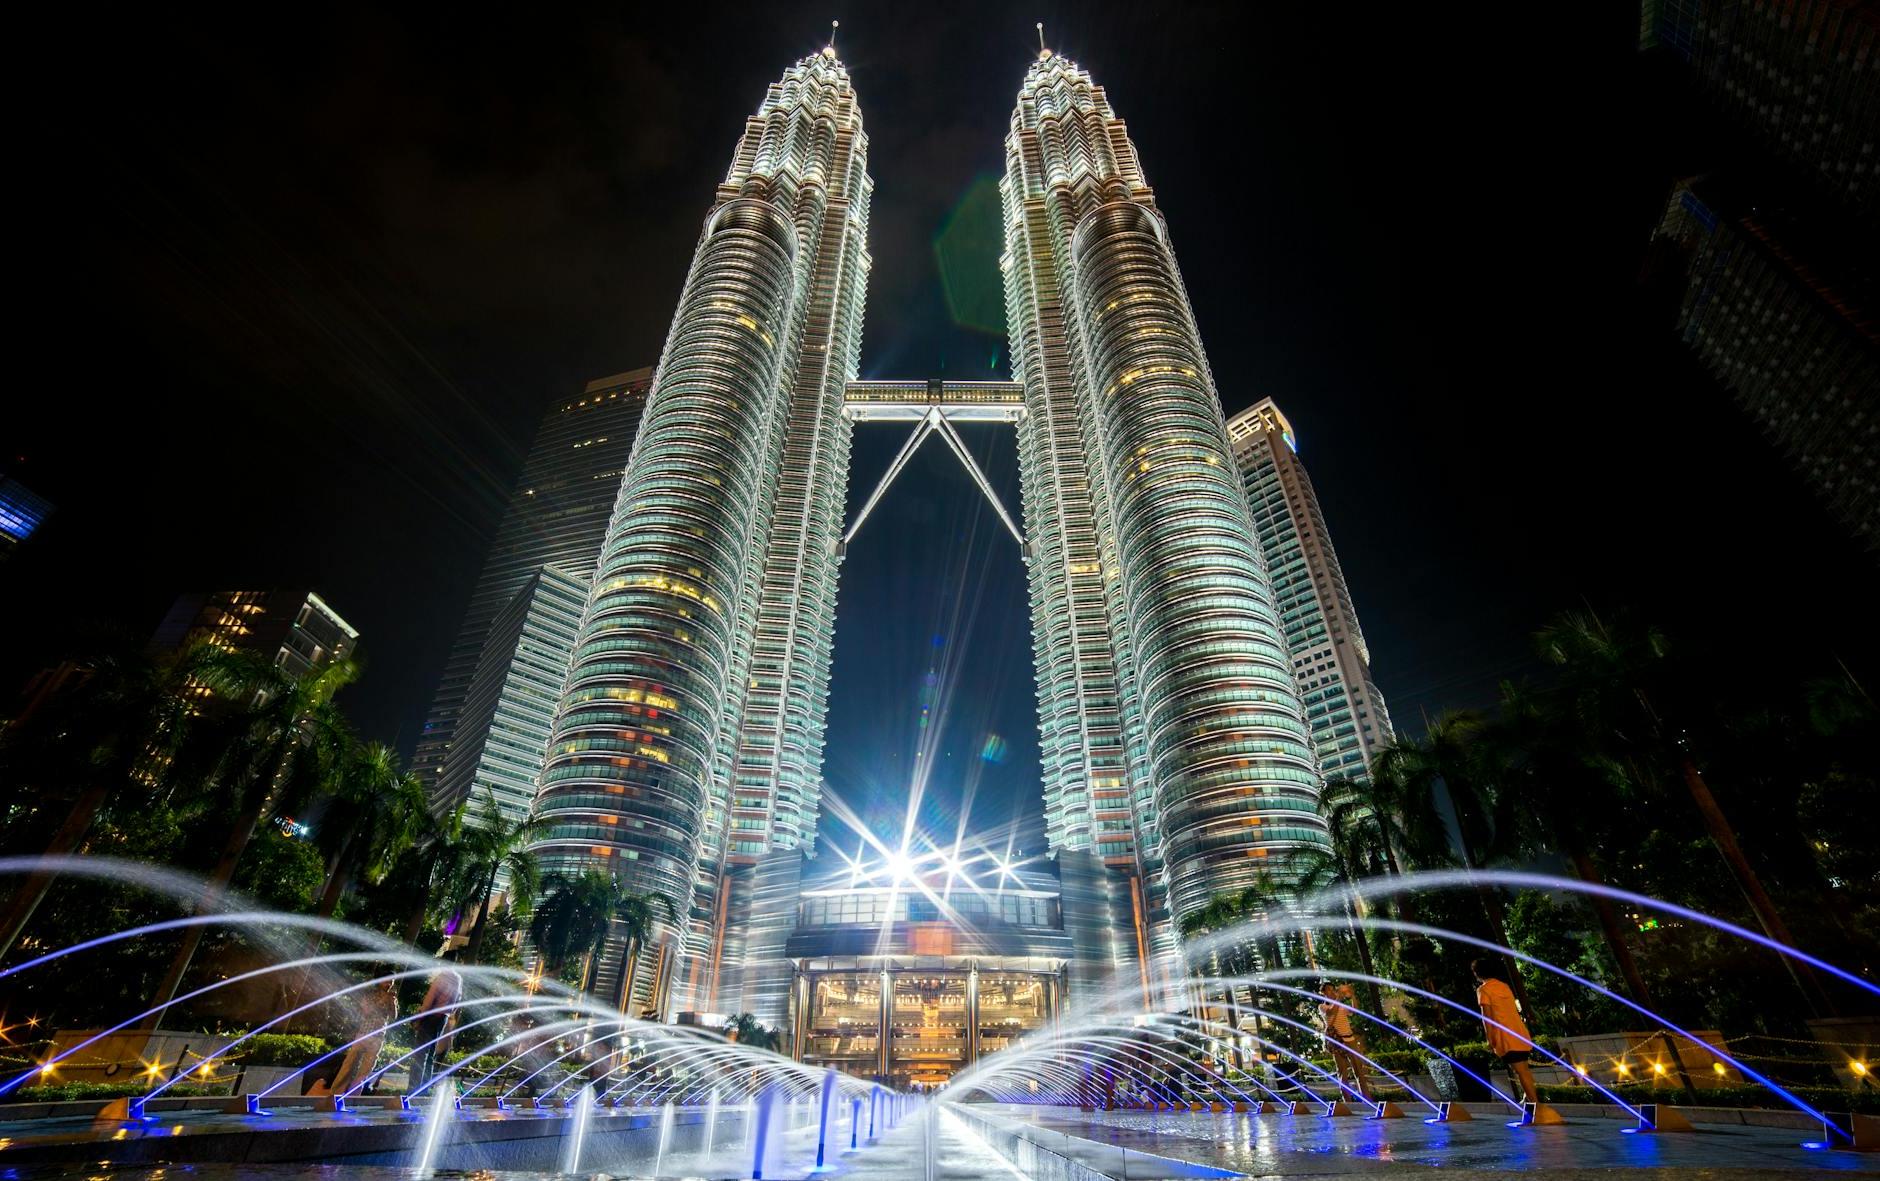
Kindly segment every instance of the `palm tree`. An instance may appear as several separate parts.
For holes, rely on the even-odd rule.
[[[335,791],[329,799],[328,821],[321,826],[329,853],[328,879],[315,913],[320,917],[331,917],[343,895],[358,877],[373,885],[383,880],[399,859],[419,839],[423,819],[429,816],[426,794],[416,774],[400,771],[395,751],[381,743],[352,744],[343,752]]]
[[[781,1040],[780,1032],[759,1022],[753,1014],[747,1012],[739,1014],[727,1024],[726,1033],[730,1040],[755,1049],[776,1051]]]
[[[1487,740],[1489,725],[1484,716],[1463,710],[1438,717],[1428,725],[1423,740],[1399,738],[1378,755],[1372,773],[1390,785],[1404,805],[1405,826],[1420,849],[1419,861],[1428,866],[1447,861],[1448,838],[1434,794],[1439,784],[1448,797],[1456,824],[1456,841],[1465,870],[1480,870],[1509,853],[1516,826],[1510,811],[1517,806],[1512,792],[1496,791],[1494,763]],[[1499,889],[1480,883],[1476,889],[1491,938],[1508,947],[1505,910]],[[1530,1007],[1517,963],[1504,954],[1508,983],[1524,1009]]]
[[[1285,905],[1286,891],[1271,874],[1260,870],[1252,884],[1240,890],[1215,894],[1200,908],[1183,916],[1176,926],[1184,938],[1227,931],[1253,919],[1271,916]],[[1253,938],[1237,940],[1224,946],[1216,946],[1211,953],[1211,966],[1218,976],[1233,979],[1252,975],[1263,965],[1279,965],[1282,959],[1279,932],[1269,927]],[[1242,987],[1247,993],[1245,1008],[1252,1012],[1256,1037],[1262,1036],[1259,1001],[1256,986],[1250,982],[1228,988],[1226,994],[1231,1026],[1238,1029]],[[1203,1005],[1207,1003],[1207,988],[1204,980],[1197,983]],[[1202,965],[1190,965],[1196,976],[1202,976]],[[1240,1052],[1236,1044],[1231,1050],[1237,1059]]]
[[[5,803],[10,825],[19,824],[18,813],[66,802],[64,818],[40,850],[47,859],[71,854],[80,848],[101,813],[115,801],[130,802],[162,793],[177,773],[177,755],[199,715],[198,687],[225,681],[233,666],[228,653],[204,642],[177,653],[155,653],[147,646],[116,635],[99,638],[73,657],[69,687],[53,695],[37,713],[18,719],[0,735],[0,781],[9,791]],[[19,881],[0,920],[0,957],[10,950],[59,875],[40,869]]]
[[[261,821],[272,811],[293,814],[307,801],[331,790],[350,731],[332,701],[335,693],[358,677],[358,665],[345,659],[296,679],[263,657],[249,653],[233,653],[233,668],[212,689],[235,720],[236,740],[223,752],[217,783],[225,805],[234,815],[195,912],[210,913],[219,903]],[[183,940],[154,995],[153,1007],[165,1005],[176,996],[206,930],[203,926],[186,927]],[[153,1014],[144,1024],[152,1028],[161,1016]]]
[[[1563,613],[1535,636],[1540,656],[1563,671],[1560,691],[1589,742],[1607,750],[1614,741],[1674,770],[1689,796],[1711,842],[1727,866],[1766,935],[1786,946],[1795,945],[1786,923],[1740,845],[1734,830],[1676,724],[1667,724],[1658,694],[1665,678],[1669,644],[1658,629],[1623,619],[1611,625],[1591,611]],[[1833,1004],[1810,969],[1786,956],[1782,958],[1819,1014],[1836,1012]]]
[[[558,974],[576,955],[586,956],[581,988],[590,992],[598,975],[606,940],[618,930],[627,937],[628,951],[622,974],[623,985],[632,978],[634,957],[653,932],[656,910],[663,910],[669,921],[677,921],[673,903],[662,896],[630,892],[608,871],[592,867],[571,877],[558,876],[550,880],[550,894],[537,910],[530,929],[531,941],[542,957],[545,971]]]
[[[1333,885],[1349,886],[1366,878],[1374,860],[1379,856],[1383,839],[1376,816],[1364,799],[1355,793],[1355,784],[1339,776],[1326,780],[1325,798],[1340,799],[1327,818],[1331,850],[1316,857],[1317,864],[1304,863],[1298,888],[1303,895]],[[1373,1013],[1382,1014],[1382,998],[1364,919],[1364,901],[1347,890],[1340,893],[1340,903],[1357,950],[1362,972],[1373,978],[1364,984],[1365,995]]]
[[[615,915],[616,922],[627,939],[627,946],[616,1007],[624,1011],[630,999],[632,983],[637,973],[640,956],[653,937],[659,914],[671,925],[678,922],[676,906],[670,898],[656,894],[627,893],[622,896]]]
[[[399,937],[407,944],[415,944],[436,905],[440,892],[449,897],[451,884],[464,880],[463,867],[468,855],[463,805],[442,815],[427,808],[414,816],[415,828],[413,845],[398,862],[391,875],[398,888],[405,891],[411,902]]]
[[[546,827],[546,820],[532,815],[511,821],[504,815],[492,791],[487,793],[477,825],[466,827],[460,881],[470,889],[461,896],[463,901],[475,901],[478,915],[465,953],[468,962],[479,963],[489,925],[491,905],[498,879],[506,875],[508,879],[507,893],[512,914],[519,916],[529,913],[540,884],[539,868],[527,844]]]
[[[1599,827],[1622,815],[1632,786],[1622,766],[1588,744],[1549,697],[1504,684],[1502,715],[1496,740],[1505,766],[1501,789],[1520,802],[1514,813],[1518,851],[1530,857],[1549,851],[1559,852],[1580,880],[1599,887],[1606,882],[1591,854],[1605,841]],[[1650,1009],[1655,1007],[1612,900],[1598,893],[1586,896],[1601,927],[1602,937],[1634,1001]]]

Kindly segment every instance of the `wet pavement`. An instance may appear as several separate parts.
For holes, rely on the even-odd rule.
[[[1728,1177],[1880,1172],[1880,1155],[1801,1148],[1808,1135],[1783,1129],[1713,1125],[1688,1134],[1628,1135],[1614,1119],[1585,1119],[1548,1127],[1509,1128],[1503,1119],[1480,1118],[1466,1123],[1428,1125],[1416,1118],[1377,1121],[1315,1116],[1120,1111],[1089,1113],[1042,1107],[1011,1106],[982,1109],[993,1117],[1033,1128],[1049,1145],[1053,1136],[1070,1145],[1079,1141],[1112,1147],[1104,1174],[1122,1176],[1120,1150],[1127,1148],[1260,1177],[1390,1174],[1407,1175],[1442,1168],[1449,1179],[1475,1174],[1504,1177],[1513,1170],[1554,1178],[1607,1177],[1621,1170],[1669,1170],[1720,1181]]]
[[[851,1151],[845,1111],[831,1121],[822,1172],[815,1171],[817,1127],[809,1106],[787,1109],[762,1173],[767,1178],[852,1177],[915,1181],[1026,1178],[1089,1181],[1095,1176],[1141,1181],[1234,1175],[1274,1179],[1343,1176],[1423,1176],[1443,1168],[1442,1181],[1500,1181],[1514,1171],[1552,1181],[1610,1180],[1651,1171],[1694,1181],[1880,1173],[1880,1156],[1800,1148],[1804,1134],[1776,1129],[1716,1125],[1694,1133],[1645,1136],[1623,1134],[1615,1120],[1585,1119],[1554,1127],[1510,1129],[1498,1119],[1429,1126],[1414,1118],[1385,1121],[1223,1113],[1080,1112],[1055,1108],[980,1105],[939,1109],[931,1123],[918,1113],[868,1143],[864,1127]],[[739,1110],[727,1108],[709,1123],[700,1109],[684,1109],[662,1153],[650,1138],[595,1138],[581,1162],[580,1177],[750,1178],[755,1151]],[[124,1181],[408,1181],[420,1175],[397,1153],[336,1164],[110,1164],[114,1131],[94,1140],[98,1155],[68,1163],[0,1165],[0,1181],[87,1177]],[[266,1121],[207,1112],[164,1117],[174,1122],[141,1130],[144,1136],[185,1136],[199,1132],[321,1130],[325,1135],[358,1136],[364,1128],[390,1134],[418,1118],[391,1111],[345,1115],[308,1110],[282,1112]],[[436,1177],[507,1181],[557,1176],[556,1172],[500,1168],[494,1155],[478,1166],[472,1128],[506,1121],[537,1138],[557,1135],[570,1125],[562,1112],[466,1114],[447,1135],[462,1156],[442,1155]],[[656,1113],[595,1115],[592,1129],[648,1127]],[[90,1137],[89,1124],[36,1129],[64,1137]],[[0,1139],[20,1132],[17,1125],[0,1125]]]

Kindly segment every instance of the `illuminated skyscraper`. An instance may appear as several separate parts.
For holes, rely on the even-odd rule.
[[[548,565],[584,578],[594,569],[640,418],[653,371],[643,368],[590,382],[579,396],[556,402],[543,420],[472,595],[417,747],[414,766],[442,811],[467,801],[488,736],[480,732],[460,732],[460,724],[480,667],[507,671],[511,653],[487,651],[493,625]],[[462,738],[464,748],[457,768],[446,773]],[[480,694],[490,702],[499,688],[483,685]],[[473,802],[469,815],[473,823],[481,803]]]
[[[465,823],[482,824],[492,798],[506,822],[513,824],[532,812],[555,712],[570,661],[589,586],[589,574],[551,565],[539,568],[493,620],[459,716],[456,737],[437,782],[436,799],[467,804]]]
[[[789,849],[814,834],[849,428],[841,413],[845,383],[856,374],[868,267],[866,139],[849,74],[830,47],[791,66],[751,116],[704,224],[607,533],[542,778],[538,807],[552,825],[535,850],[549,873],[605,865],[629,888],[666,896],[682,916],[634,965],[631,988],[623,989],[624,946],[612,944],[598,974],[597,991],[664,1011],[692,999],[721,952],[723,873],[773,846]]]
[[[1228,431],[1246,487],[1319,763],[1326,779],[1367,780],[1371,756],[1393,738],[1388,712],[1371,675],[1370,655],[1311,480],[1299,458],[1290,424],[1269,398],[1228,420]],[[1324,802],[1327,816],[1339,801],[1329,798]]]
[[[588,597],[536,801],[550,827],[534,847],[548,873],[606,866],[629,889],[665,896],[680,913],[636,956],[617,938],[602,958],[595,987],[633,1012],[713,1008],[732,991],[782,1004],[782,978],[745,961],[779,962],[774,870],[815,837],[838,562],[873,504],[926,436],[937,433],[973,474],[1029,561],[1048,835],[1055,850],[1089,854],[1126,878],[1134,930],[1109,970],[1174,952],[1174,919],[1222,892],[1289,875],[1289,852],[1328,847],[1317,764],[1249,504],[1165,229],[1122,124],[1085,71],[1046,51],[1027,74],[1006,146],[1004,279],[1016,382],[855,381],[868,270],[866,141],[851,79],[831,47],[790,67],[749,120],[698,243]],[[1026,528],[1015,524],[953,430],[963,420],[1017,425]],[[853,423],[916,423],[901,455],[845,533],[842,518]]]
[[[1320,779],[1281,626],[1217,395],[1164,223],[1124,125],[1086,71],[1044,49],[1024,79],[1006,142],[1004,270],[1011,352],[1029,413],[1018,429],[1027,525],[1034,556],[1030,569],[1048,836],[1056,847],[1097,850],[1112,867],[1134,866],[1150,916],[1148,938],[1166,953],[1170,923],[1222,891],[1248,887],[1268,871],[1283,882],[1288,851],[1328,845],[1319,807]]]
[[[4,560],[33,534],[52,510],[52,504],[12,477],[0,473],[0,562]]]

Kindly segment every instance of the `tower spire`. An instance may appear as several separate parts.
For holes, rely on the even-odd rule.
[[[1036,25],[1039,41],[1040,51],[1039,55],[1041,59],[1049,56],[1050,52],[1046,44],[1044,32],[1044,27],[1042,22],[1038,22]]]
[[[835,48],[836,32],[839,27],[839,20],[831,20],[831,31],[828,42],[825,48],[825,54],[834,57],[836,52]]]

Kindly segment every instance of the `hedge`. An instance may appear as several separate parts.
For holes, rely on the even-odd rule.
[[[1694,1089],[1694,1099],[1687,1098],[1680,1087],[1626,1084],[1607,1088],[1630,1104],[1653,1102],[1685,1107],[1728,1107],[1794,1110],[1793,1106],[1768,1089],[1756,1086],[1704,1087]],[[1795,1087],[1787,1089],[1812,1107],[1824,1111],[1852,1111],[1880,1115],[1880,1092],[1869,1089],[1853,1091],[1821,1087]],[[1607,1102],[1606,1098],[1591,1086],[1539,1086],[1542,1099],[1547,1102]]]
[[[260,1033],[252,1036],[233,1051],[233,1060],[245,1066],[303,1066],[333,1049],[333,1045],[323,1037],[300,1034]],[[226,1039],[232,1042],[238,1034]]]
[[[154,1084],[149,1080],[133,1082],[113,1082],[107,1083],[71,1082],[23,1088],[15,1093],[15,1102],[56,1102],[77,1100],[112,1099],[142,1095],[148,1092]],[[223,1094],[220,1089],[211,1087],[179,1085],[164,1091],[165,1096],[186,1097],[200,1097]]]

